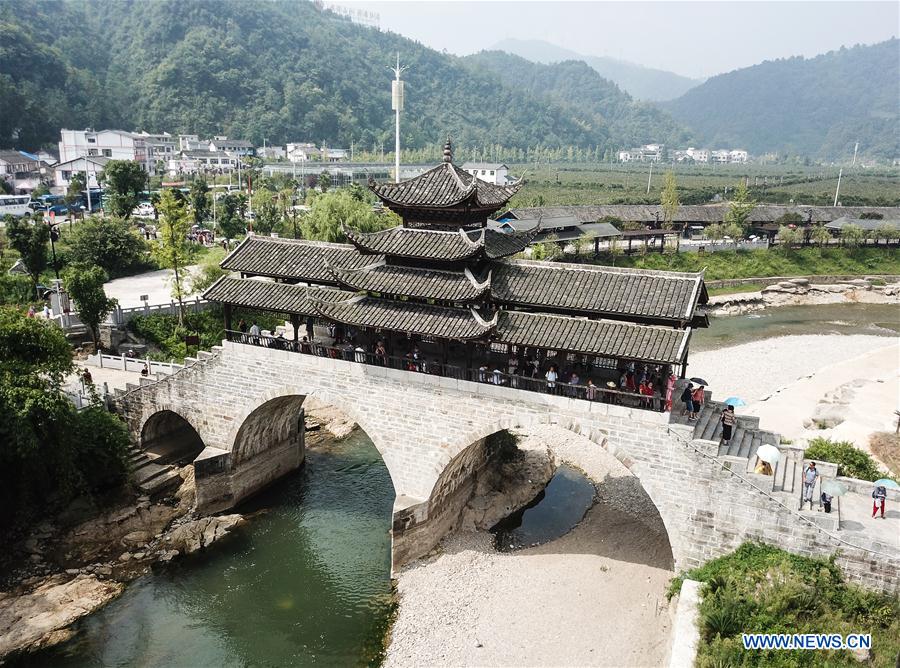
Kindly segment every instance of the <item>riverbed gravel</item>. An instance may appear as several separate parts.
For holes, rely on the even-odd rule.
[[[635,478],[604,449],[584,438],[555,427],[540,427],[523,436],[522,447],[533,447],[536,441],[549,448],[558,462],[565,462],[583,471],[597,486],[597,501],[577,526],[567,534],[543,545],[505,554],[495,551],[488,532],[464,532],[446,538],[437,553],[404,569],[398,577],[399,611],[387,653],[386,666],[577,666],[647,666],[664,664],[670,643],[670,624],[664,592],[672,573],[671,549],[657,512]]]

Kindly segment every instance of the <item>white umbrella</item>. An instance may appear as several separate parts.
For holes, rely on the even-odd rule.
[[[759,446],[756,452],[756,456],[761,460],[768,463],[773,466],[780,460],[780,451],[774,445],[764,444]]]
[[[822,483],[822,492],[831,496],[839,497],[844,495],[848,491],[846,486],[834,480],[827,480]]]

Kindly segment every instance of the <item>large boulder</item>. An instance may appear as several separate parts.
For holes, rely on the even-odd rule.
[[[226,535],[233,529],[245,523],[244,517],[239,514],[226,515],[200,518],[186,522],[175,527],[163,537],[162,544],[169,550],[176,550],[183,554],[189,554],[205,548]]]

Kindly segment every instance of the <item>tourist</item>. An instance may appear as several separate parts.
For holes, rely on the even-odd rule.
[[[261,330],[255,320],[254,320],[249,330],[249,334],[253,337],[250,341],[251,344],[258,345],[259,343],[259,337],[261,333]]]
[[[684,404],[684,408],[681,415],[687,414],[689,420],[697,419],[694,416],[694,410],[692,398],[693,385],[689,382],[681,394],[680,399]]]
[[[312,352],[311,348],[311,344],[306,336],[303,336],[300,345],[300,349],[301,353],[309,354]]]
[[[595,401],[597,394],[597,388],[590,377],[587,381],[585,392],[586,399],[589,401]]]
[[[387,355],[384,343],[383,341],[379,340],[376,344],[374,351],[375,359],[376,364],[380,366],[386,366],[386,359]]]
[[[355,349],[355,361],[358,363],[366,363],[366,354],[365,350],[361,345],[357,345]]]
[[[816,481],[819,475],[814,461],[810,463],[803,472],[803,495],[801,505],[801,511],[807,500],[810,504],[810,509],[812,509],[813,501],[813,493]]]
[[[773,475],[771,466],[768,462],[761,459],[757,458],[757,464],[754,470],[755,473],[769,476]]]
[[[570,376],[569,381],[570,385],[576,386],[581,384],[581,380],[577,373],[578,372],[573,371]]]
[[[45,303],[43,306],[43,318],[48,321],[51,317],[51,311],[49,305]]]
[[[820,500],[823,507],[825,513],[831,513],[831,508],[832,496],[823,491],[820,496]]]
[[[487,381],[487,376],[488,368],[486,364],[481,364],[478,369],[478,380],[483,383]]]
[[[242,317],[239,321],[238,326],[239,331],[244,335],[247,331],[248,327],[246,322]]]
[[[530,359],[529,363],[531,368],[531,378],[538,378],[540,374],[540,362],[536,355],[535,357]]]
[[[637,392],[638,388],[635,381],[635,373],[633,369],[629,369],[625,375],[625,381],[626,379],[625,388],[626,390],[632,392]]]
[[[33,305],[30,305],[27,312],[27,317],[30,318],[34,318],[35,316],[35,310]]]
[[[676,383],[676,377],[674,372],[670,372],[666,385],[666,394],[665,398],[666,402],[665,406],[665,410],[671,412],[672,408],[672,403],[674,390]]]
[[[886,487],[882,485],[877,485],[872,492],[873,502],[873,507],[872,518],[875,518],[880,504],[880,515],[882,519],[885,519],[885,505],[887,493]]]
[[[736,417],[733,405],[727,405],[723,411],[720,419],[722,423],[722,435],[721,442],[727,445],[730,441],[732,437],[733,431],[736,421]]]
[[[558,375],[557,370],[555,365],[551,365],[545,375],[547,391],[552,394],[556,392],[556,383],[558,379]]]
[[[492,372],[492,380],[493,384],[498,385],[502,385],[502,373],[499,368],[498,369],[496,364]]]
[[[85,385],[92,385],[93,381],[92,376],[88,368],[84,368],[82,374],[82,380]]]
[[[694,408],[695,418],[696,414],[700,412],[705,401],[705,387],[701,385],[696,389],[692,392],[692,397]]]
[[[509,375],[513,376],[517,374],[518,364],[518,359],[514,353],[510,353],[507,366]]]
[[[627,372],[623,372],[620,377],[618,386],[621,391],[627,391]]]
[[[312,317],[307,317],[305,325],[306,329],[307,337],[309,341],[314,341],[314,321]]]
[[[149,376],[150,372],[150,365],[148,361],[147,363],[145,363],[141,371],[141,376],[145,377]]]
[[[654,410],[659,411],[662,409],[662,397],[660,388],[660,384],[657,380],[651,383],[652,395],[652,404]]]

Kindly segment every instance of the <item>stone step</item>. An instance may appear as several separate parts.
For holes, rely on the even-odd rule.
[[[181,484],[182,479],[178,472],[173,467],[168,467],[168,470],[143,482],[138,484],[140,491],[149,496],[155,495]]]
[[[741,457],[742,455],[740,451],[741,443],[745,433],[741,427],[736,426],[728,445],[728,455],[734,457]]]
[[[198,360],[197,358],[191,357],[185,357],[184,360],[184,364],[185,366],[189,366],[197,362]]]
[[[210,352],[201,350],[197,352],[197,358],[200,360],[204,360],[212,358],[214,355]]]
[[[783,486],[783,491],[787,493],[793,494],[796,488],[798,475],[799,475],[798,464],[797,460],[790,458],[786,458],[785,475]]]
[[[747,458],[749,459],[754,432],[746,430],[742,430],[741,439],[738,444],[738,456]]]
[[[151,462],[147,462],[133,471],[132,474],[136,483],[140,486],[148,481],[173,469],[168,465],[159,465]]]

